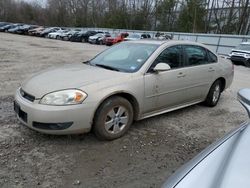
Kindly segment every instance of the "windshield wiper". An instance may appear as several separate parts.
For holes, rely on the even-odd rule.
[[[107,69],[117,71],[119,72],[120,70],[116,68],[106,65],[100,64],[95,64],[95,66],[101,67]]]

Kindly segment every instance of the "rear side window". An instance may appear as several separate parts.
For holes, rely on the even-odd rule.
[[[214,63],[218,61],[217,56],[208,50],[208,59],[210,63]]]
[[[186,66],[192,66],[201,65],[209,63],[206,50],[203,48],[199,46],[195,46],[194,45],[190,46],[184,46],[184,50],[186,58]]]

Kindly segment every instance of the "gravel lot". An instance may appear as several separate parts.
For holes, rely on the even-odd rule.
[[[92,133],[82,135],[62,136],[51,136],[38,133],[31,130],[18,123],[12,108],[13,95],[18,86],[27,78],[35,73],[53,66],[58,66],[71,63],[79,63],[88,59],[107,47],[79,43],[75,43],[0,33],[0,188],[15,187],[60,187],[64,188],[77,187],[158,187],[181,165],[186,162],[207,146],[231,130],[239,126],[247,117],[246,113],[236,99],[238,89],[250,86],[250,69],[240,66],[235,67],[235,79],[231,88],[224,92],[218,105],[214,108],[209,108],[201,105],[197,105],[134,123],[128,134],[117,140],[109,142],[102,142],[96,139]]]

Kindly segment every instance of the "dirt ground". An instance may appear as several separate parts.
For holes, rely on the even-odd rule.
[[[92,133],[82,135],[60,136],[49,136],[32,131],[19,123],[16,118],[13,111],[13,95],[15,91],[24,80],[35,73],[53,66],[58,66],[71,63],[79,63],[92,57],[107,47],[79,43],[75,43],[0,33],[0,187],[4,188],[15,187],[44,187],[48,188],[57,187],[65,188],[74,187],[139,187],[160,187],[165,180],[179,167],[211,143],[240,125],[248,117],[236,98],[236,93],[241,88],[250,87],[250,69],[240,66],[235,67],[235,78],[232,86],[222,94],[222,98],[217,106],[213,108],[197,105],[134,123],[128,134],[117,140],[108,142],[98,141]]]

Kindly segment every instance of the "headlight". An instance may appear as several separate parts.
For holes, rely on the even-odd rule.
[[[50,93],[46,95],[40,100],[40,104],[51,105],[57,105],[61,106],[66,105],[73,105],[82,103],[86,98],[87,96],[87,94],[82,91],[78,90],[71,89],[69,90],[64,90],[51,93]]]

